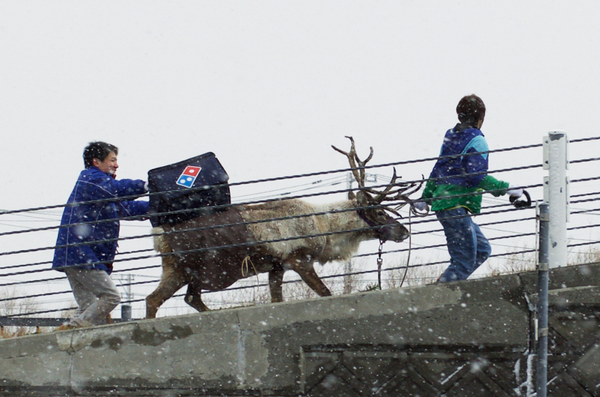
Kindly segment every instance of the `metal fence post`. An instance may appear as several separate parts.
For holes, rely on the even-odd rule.
[[[121,319],[123,322],[132,321],[132,308],[130,304],[126,303],[121,305]]]
[[[539,254],[538,277],[538,289],[539,293],[538,306],[538,332],[536,385],[537,397],[546,397],[547,377],[547,359],[548,337],[548,294],[549,268],[548,259],[549,237],[549,206],[546,202],[539,206]]]
[[[544,203],[540,205],[539,221],[540,219],[538,285],[538,326],[537,367],[536,385],[537,397],[546,397],[547,393],[548,343],[549,322],[548,311],[549,269],[560,267],[567,265],[567,248],[566,229],[569,213],[569,202],[568,179],[566,171],[568,167],[567,138],[565,133],[555,131],[550,133],[544,139],[544,169],[549,170],[549,176],[544,178]]]
[[[567,265],[567,251],[566,224],[569,214],[569,203],[568,180],[566,171],[568,167],[567,154],[567,137],[565,133],[555,131],[548,134],[544,139],[544,169],[549,170],[549,174],[544,183],[544,202],[549,204],[550,229],[549,232],[550,243],[549,250],[549,265],[550,269]]]

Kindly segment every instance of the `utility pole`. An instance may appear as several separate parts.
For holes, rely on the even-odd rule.
[[[352,258],[349,258],[347,262],[345,263],[344,267],[343,290],[343,294],[350,294],[352,291],[352,277],[350,274],[352,271]],[[346,186],[348,194],[351,192],[354,179],[352,172],[348,172],[347,175],[347,186]]]
[[[352,272],[352,257],[344,264],[344,279],[343,294],[350,294],[352,291],[353,281],[353,277],[350,273]],[[346,188],[348,193],[351,192],[354,179],[352,172],[347,172],[347,184]],[[375,183],[377,182],[377,174],[365,174],[365,182],[367,181]]]

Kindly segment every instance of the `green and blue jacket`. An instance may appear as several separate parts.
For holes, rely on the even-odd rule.
[[[442,211],[462,207],[477,215],[481,211],[482,193],[488,192],[496,196],[504,195],[509,186],[507,182],[501,181],[487,174],[488,168],[488,146],[483,134],[479,129],[457,123],[455,127],[446,132],[440,155],[429,177],[421,198],[430,204],[432,211]]]

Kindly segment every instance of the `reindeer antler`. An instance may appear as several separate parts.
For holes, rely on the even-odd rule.
[[[389,200],[405,201],[403,203],[398,205],[394,210],[399,210],[407,204],[411,204],[412,200],[408,197],[412,194],[418,191],[422,186],[425,181],[423,174],[421,181],[417,182],[407,183],[405,188],[403,191],[399,191],[395,197]]]
[[[366,164],[372,159],[374,152],[372,147],[370,147],[370,155],[362,162],[356,152],[354,139],[350,136],[346,136],[351,142],[351,147],[348,153],[332,145],[333,149],[344,155],[348,158],[353,175],[359,186],[359,190],[375,195],[372,199],[373,202],[379,204],[384,201],[394,201],[401,200],[406,202],[397,208],[400,208],[410,201],[409,195],[417,191],[421,188],[423,181],[410,183],[397,183],[397,174],[394,166],[391,182],[387,185],[383,191],[378,191],[374,189],[366,187],[365,180],[366,175],[365,168]]]
[[[374,202],[380,204],[384,201],[403,201],[405,202],[399,205],[394,209],[398,210],[408,203],[413,201],[408,197],[420,189],[424,180],[417,182],[403,182],[397,183],[396,181],[397,177],[395,167],[394,169],[394,173],[390,183],[386,186],[384,190],[380,192],[373,189],[366,189],[368,192],[376,195],[373,199]]]
[[[374,152],[372,147],[370,147],[370,153],[368,157],[363,161],[361,161],[356,152],[354,139],[350,136],[346,136],[351,142],[351,148],[349,152],[346,152],[332,145],[332,148],[340,153],[345,155],[348,158],[352,172],[354,177],[357,182],[360,189],[365,189],[365,165],[372,159]]]

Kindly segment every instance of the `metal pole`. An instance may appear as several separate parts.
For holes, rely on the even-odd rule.
[[[549,253],[549,259],[548,263],[550,268],[562,267],[567,265],[567,251],[566,224],[569,214],[569,203],[568,180],[566,171],[568,167],[567,154],[567,138],[565,133],[555,131],[550,133],[544,139],[544,169],[549,170],[549,176],[545,178],[544,201],[550,205],[549,209],[550,225],[549,236],[550,240]]]
[[[537,397],[546,397],[547,389],[547,373],[548,325],[548,307],[549,257],[549,225],[550,221],[549,212],[549,204],[544,203],[539,206],[539,253],[538,276],[538,289],[539,293],[538,310],[538,326],[537,365],[537,372],[536,383]]]
[[[131,321],[132,319],[132,308],[130,304],[122,304],[121,307],[121,321],[126,322]]]
[[[133,299],[132,289],[131,284],[132,286],[133,277],[130,273],[127,276],[127,288],[125,293],[126,297],[125,298],[128,302],[121,304],[121,319],[123,322],[132,321],[132,307],[130,303]]]
[[[566,171],[568,167],[567,138],[565,133],[555,131],[550,133],[544,139],[544,169],[549,170],[549,176],[544,179],[544,203],[539,206],[540,234],[539,238],[538,299],[538,332],[536,389],[538,397],[547,397],[548,336],[549,331],[548,304],[549,269],[567,265],[567,251],[566,228],[569,212],[569,203],[568,180]]]

